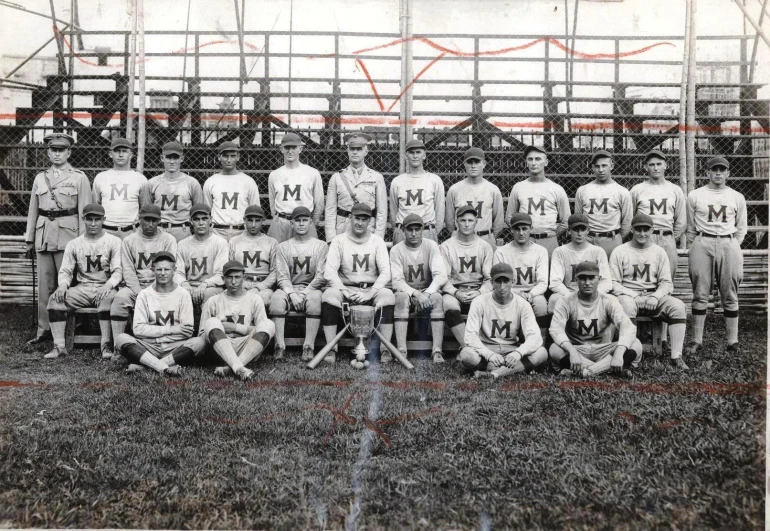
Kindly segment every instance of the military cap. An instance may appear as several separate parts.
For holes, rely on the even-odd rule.
[[[223,275],[227,275],[231,271],[240,271],[245,272],[245,268],[243,264],[236,260],[230,260],[223,265],[222,271]]]
[[[527,225],[532,226],[532,219],[530,215],[525,213],[519,213],[517,212],[512,215],[510,222],[510,226],[513,227],[520,225]]]
[[[90,214],[92,215],[94,214],[99,215],[103,217],[105,216],[105,210],[101,204],[95,203],[91,203],[86,205],[83,209],[83,215],[84,217]]]
[[[112,140],[110,149],[113,150],[121,148],[133,149],[133,145],[129,140],[124,138],[119,137]]]
[[[407,215],[401,225],[405,228],[413,225],[417,225],[424,226],[425,224],[422,218],[417,214],[412,213],[412,214]]]
[[[69,148],[75,143],[75,139],[71,135],[64,133],[52,133],[44,137],[44,141],[48,147],[60,147]]]
[[[666,156],[662,151],[657,149],[653,149],[646,154],[644,158],[643,163],[645,163],[651,158],[659,158],[663,160],[666,160]]]
[[[292,220],[298,217],[303,216],[312,217],[312,214],[310,210],[306,207],[302,206],[298,206],[293,210],[291,214],[291,218]]]
[[[730,165],[726,158],[719,156],[715,156],[708,160],[706,165],[709,170],[715,167],[720,166],[726,167],[724,168],[729,169]]]
[[[229,141],[225,141],[218,146],[217,151],[220,154],[227,151],[239,151],[240,149],[238,145],[233,142]]]
[[[568,224],[569,230],[577,226],[582,226],[589,227],[590,225],[588,217],[582,214],[571,214],[568,219]]]
[[[183,153],[183,146],[179,142],[175,141],[171,141],[163,145],[162,150],[162,154],[177,154],[181,156]]]
[[[354,204],[351,210],[351,216],[363,216],[372,217],[372,210],[366,203],[358,203]]]
[[[613,155],[609,152],[609,151],[601,149],[603,150],[598,150],[592,154],[591,159],[591,163],[595,162],[596,159],[601,158],[612,158]]]
[[[510,265],[506,263],[500,262],[492,266],[490,274],[492,281],[496,280],[501,277],[506,278],[510,280],[513,279],[513,271]]]
[[[478,217],[478,214],[475,208],[470,205],[463,205],[458,208],[455,213],[455,217],[458,218],[465,214],[471,213],[476,217]]]
[[[373,139],[372,135],[364,132],[352,132],[354,133],[349,133],[344,136],[344,140],[347,145],[353,147],[359,147],[366,146],[368,142],[372,141]]]
[[[415,138],[408,141],[405,147],[405,151],[409,151],[413,149],[425,149],[425,145],[424,145],[423,141],[417,138]]]
[[[281,146],[302,146],[303,143],[299,135],[290,132],[284,135],[281,141]]]
[[[161,211],[160,207],[154,204],[143,204],[139,211],[139,218],[149,218],[162,219]]]
[[[599,267],[597,263],[593,261],[585,261],[580,263],[575,266],[575,277],[584,276],[599,276],[600,272]]]
[[[654,227],[654,223],[652,218],[648,215],[643,213],[638,213],[632,218],[631,223],[631,227],[642,227],[640,226]]]
[[[465,151],[464,156],[464,162],[473,159],[481,160],[485,160],[485,154],[483,150],[479,148],[475,147],[471,147]]]
[[[171,252],[167,251],[161,251],[154,254],[151,259],[151,263],[154,264],[159,261],[163,260],[170,261],[174,263],[176,262],[176,258]]]
[[[524,150],[523,155],[525,158],[532,151],[541,153],[545,155],[547,155],[547,153],[544,147],[542,147],[534,145],[528,145],[530,146],[526,146]]]
[[[254,205],[249,205],[246,209],[244,214],[244,218],[251,216],[254,217],[261,217],[263,220],[265,217],[265,213],[261,206],[256,204]]]
[[[190,212],[190,219],[197,213],[204,213],[210,215],[211,213],[211,207],[205,203],[196,203],[191,207]]]

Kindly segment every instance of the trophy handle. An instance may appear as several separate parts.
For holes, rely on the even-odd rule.
[[[381,324],[382,316],[382,311],[381,311],[380,315],[380,319],[373,327],[373,331],[378,329],[380,322]],[[378,309],[382,310],[382,308],[383,307],[379,305],[375,305],[375,315]],[[373,332],[369,334],[371,336]]]
[[[349,303],[347,302],[342,302],[341,309],[343,324],[347,326],[349,324],[346,319],[346,316],[349,320],[350,310]]]

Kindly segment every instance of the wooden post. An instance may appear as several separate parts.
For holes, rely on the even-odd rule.
[[[399,0],[399,19],[400,35],[402,40],[401,45],[400,84],[400,89],[403,90],[406,86],[408,82],[406,71],[407,65],[407,47],[406,36],[407,0]],[[405,146],[407,141],[406,130],[406,104],[405,99],[401,99],[399,107],[399,174],[405,173],[406,169],[405,152]]]
[[[130,41],[129,62],[129,79],[127,99],[126,134],[126,138],[133,143],[135,137],[133,125],[134,121],[134,99],[136,79],[136,55],[137,33],[137,23],[138,19],[137,8],[137,0],[132,0],[132,29]]]
[[[687,0],[686,4],[685,23],[685,34],[683,40],[683,49],[682,70],[680,92],[679,129],[678,137],[679,141],[679,159],[680,185],[685,195],[688,193],[687,168],[686,130],[687,120],[687,91],[689,60],[690,8],[691,0]]]
[[[139,68],[139,107],[138,128],[137,151],[137,172],[143,173],[145,152],[146,102],[145,71],[145,42],[144,19],[144,0],[137,0],[137,23],[138,31],[137,38],[139,61],[138,70]]]
[[[697,124],[695,116],[696,82],[696,72],[697,56],[696,43],[697,27],[696,23],[697,13],[697,0],[689,0],[690,5],[689,30],[689,49],[688,64],[687,87],[687,126],[686,133],[687,167],[688,193],[695,189],[697,172],[695,152],[695,135]]]
[[[411,83],[413,79],[413,44],[412,40],[413,34],[413,0],[405,0],[406,4],[406,76],[407,82]],[[408,88],[402,99],[406,107],[405,116],[405,133],[407,141],[411,139],[413,135],[413,128],[411,124],[413,109],[413,85]]]

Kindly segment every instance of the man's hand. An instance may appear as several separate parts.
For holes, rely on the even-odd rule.
[[[582,357],[579,352],[571,345],[566,349],[569,354],[570,364],[570,368],[577,376],[582,376]]]
[[[505,358],[505,366],[512,369],[515,365],[518,362],[522,359],[522,355],[517,351],[510,352]]]
[[[658,301],[654,296],[650,296],[646,298],[643,308],[644,309],[648,311],[654,311],[657,309]]]
[[[59,285],[53,295],[55,301],[59,303],[64,303],[66,299],[66,295],[68,288],[66,285]]]
[[[373,299],[376,295],[377,291],[371,288],[366,289],[358,293],[358,302],[363,304],[367,303]]]
[[[481,293],[480,290],[472,289],[474,290],[466,291],[467,303],[473,302],[471,301],[482,294]]]
[[[426,311],[432,310],[432,304],[429,296],[421,291],[417,291],[411,296],[414,302],[415,310],[419,313]]]
[[[289,297],[291,305],[295,310],[295,311],[302,312],[306,311],[306,295],[298,292],[289,293]]]
[[[491,355],[488,359],[488,366],[493,370],[499,368],[505,364],[505,360],[502,355],[496,353]]]
[[[227,321],[223,321],[225,322],[222,322],[224,330],[227,333],[232,333],[236,331],[238,325],[235,323]]]
[[[34,242],[26,242],[25,258],[28,259],[32,259],[35,255],[35,249]]]
[[[97,290],[95,297],[95,301],[97,305],[114,289],[110,283],[105,283],[102,287]]]
[[[191,295],[194,304],[199,304],[203,303],[204,293],[207,288],[207,285],[202,283],[202,284],[192,290]]]
[[[638,310],[644,310],[646,306],[647,298],[646,296],[640,295],[634,299],[634,301]]]

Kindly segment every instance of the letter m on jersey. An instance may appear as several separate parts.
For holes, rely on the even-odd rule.
[[[576,325],[576,333],[581,336],[598,336],[598,319],[591,319],[590,322],[587,320],[577,320]]]
[[[649,214],[654,215],[656,210],[663,215],[667,215],[667,198],[663,198],[659,203],[656,203],[654,198],[649,198]]]
[[[644,264],[642,267],[638,264],[633,264],[633,281],[641,280],[648,283],[651,282],[650,277],[650,264]]]
[[[423,205],[423,189],[419,189],[415,191],[410,190],[406,190],[406,195],[405,206],[411,206],[413,200],[416,205]]]
[[[544,216],[545,214],[545,198],[541,198],[537,201],[535,201],[535,198],[529,197],[528,200],[527,213],[531,215],[534,211],[536,213],[539,209],[539,215]]]
[[[463,273],[467,271],[474,273],[477,271],[476,266],[476,255],[471,257],[459,257],[460,267],[460,273]]]
[[[359,265],[363,271],[369,271],[370,265],[370,254],[363,254],[363,257],[357,254],[353,254],[353,267],[352,271],[357,273]]]
[[[604,198],[600,201],[597,201],[594,197],[589,199],[590,206],[588,214],[595,214],[595,208],[597,213],[601,213],[608,214],[608,198]]]
[[[137,270],[149,268],[151,265],[151,260],[154,254],[155,253],[149,253],[139,252],[137,257],[136,266]]]
[[[225,318],[225,322],[228,322],[241,325],[245,324],[245,316],[241,314],[236,316],[232,315],[227,315]]]
[[[714,217],[718,221],[716,222],[727,223],[727,205],[720,205],[718,209],[713,205],[708,205],[708,222],[714,222]],[[721,220],[719,219],[721,215]]]
[[[504,321],[501,325],[498,319],[492,319],[492,328],[490,338],[496,338],[499,332],[500,336],[506,339],[511,339],[511,334],[510,330],[512,322],[510,321]]]
[[[516,285],[528,285],[534,283],[534,274],[532,266],[524,268],[516,267]]]
[[[207,270],[207,261],[208,257],[203,257],[199,259],[197,258],[191,258],[190,263],[190,277],[193,279],[197,279],[201,276],[205,274]]]
[[[299,183],[292,188],[290,185],[284,185],[284,192],[283,201],[288,201],[290,196],[294,200],[300,201],[301,186]]]
[[[90,256],[86,256],[86,272],[90,273],[91,272],[99,271],[103,271],[102,265],[101,261],[102,255],[97,255],[94,257]]]
[[[310,266],[311,256],[306,256],[301,259],[298,257],[293,257],[292,270],[292,274],[295,275],[300,271],[304,270],[305,274],[310,274]]]
[[[483,207],[483,205],[484,201],[481,201],[477,202],[475,206],[474,206],[472,201],[467,201],[467,205],[473,207],[475,210],[478,218],[482,217]]]
[[[112,201],[116,199],[116,195],[120,199],[124,200],[128,200],[128,184],[126,183],[122,184],[119,188],[117,184],[112,183],[110,193],[110,200]]]
[[[234,192],[231,197],[227,192],[223,192],[222,195],[221,209],[225,209],[229,207],[229,208],[236,209],[238,208],[238,200],[239,192]]]
[[[155,325],[158,326],[168,325],[173,326],[176,324],[175,319],[175,311],[170,311],[164,316],[162,311],[156,309],[155,314]]]
[[[258,268],[259,266],[261,255],[261,251],[259,250],[252,252],[254,253],[250,253],[244,249],[243,254],[243,263],[244,267],[250,267]]]
[[[416,266],[408,265],[407,270],[407,283],[411,283],[418,279],[419,276],[419,281],[425,281],[425,277],[424,264],[419,264]]]
[[[160,206],[161,210],[174,210],[174,211],[178,210],[179,195],[174,195],[170,197],[164,194],[161,197],[161,204]]]

